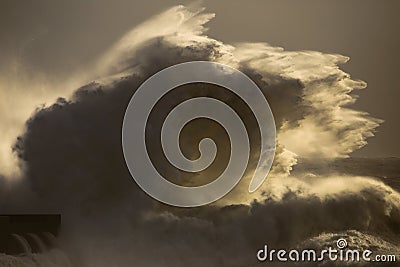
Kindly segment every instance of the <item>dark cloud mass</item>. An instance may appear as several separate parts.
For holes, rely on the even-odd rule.
[[[24,175],[19,181],[0,179],[1,212],[17,211],[32,212],[60,212],[63,217],[61,241],[74,266],[104,267],[117,266],[250,266],[257,263],[255,254],[264,244],[287,248],[317,243],[321,246],[334,235],[341,233],[354,237],[374,237],[389,250],[399,244],[400,224],[400,195],[392,188],[377,180],[338,173],[313,174],[313,169],[296,170],[295,175],[288,175],[300,155],[314,158],[342,158],[364,145],[380,122],[366,114],[342,107],[355,100],[348,94],[353,90],[365,86],[359,81],[354,81],[336,65],[347,60],[340,55],[327,55],[312,51],[290,52],[264,44],[244,44],[234,47],[209,38],[203,34],[203,25],[213,16],[179,6],[168,10],[127,34],[100,62],[98,81],[81,87],[68,99],[60,98],[53,105],[38,109],[26,124],[26,130],[15,143],[14,148],[18,155]],[[146,78],[167,66],[193,60],[210,60],[232,65],[244,71],[261,87],[270,104],[275,116],[278,134],[278,149],[272,172],[258,195],[247,196],[248,179],[244,179],[223,201],[205,207],[190,209],[173,208],[156,202],[139,189],[126,168],[121,147],[121,126],[126,106],[137,88]],[[183,89],[171,101],[195,95],[188,90],[195,89],[202,94],[219,94],[241,112],[256,143],[257,137],[254,123],[239,100],[226,95],[214,87],[198,88],[194,85]],[[192,126],[197,130],[206,129],[206,135],[221,131],[218,126],[206,128],[200,124]],[[153,28],[168,19],[167,31],[161,34]],[[311,133],[317,136],[298,145],[292,138],[301,138]],[[363,244],[361,239],[360,246],[375,246],[375,242]],[[181,142],[194,142],[189,137]],[[255,166],[249,164],[248,173]],[[252,157],[258,156],[254,148]],[[172,180],[177,173],[171,171]]]

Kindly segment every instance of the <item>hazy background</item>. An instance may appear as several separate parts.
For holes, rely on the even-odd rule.
[[[342,67],[356,79],[362,79],[368,83],[367,90],[359,91],[360,99],[354,106],[386,121],[378,129],[376,137],[370,138],[368,146],[354,153],[355,156],[400,156],[400,151],[398,115],[400,111],[400,106],[396,103],[400,96],[397,62],[400,62],[400,54],[397,50],[400,45],[399,24],[400,2],[395,0],[371,0],[329,1],[307,0],[299,1],[279,0],[239,1],[202,1],[201,5],[207,7],[207,11],[217,13],[217,17],[208,24],[210,28],[209,35],[226,42],[242,41],[265,42],[291,50],[315,50],[349,56],[351,60]],[[11,116],[8,111],[11,104],[18,110],[18,102],[22,95],[28,94],[34,103],[44,103],[51,90],[58,90],[50,85],[42,88],[29,88],[29,80],[45,77],[46,83],[50,80],[64,80],[88,66],[117,39],[127,31],[150,16],[174,4],[193,2],[183,1],[136,1],[120,0],[111,2],[102,0],[67,1],[40,0],[36,1],[0,0],[0,119]],[[2,119],[3,124],[8,120]]]

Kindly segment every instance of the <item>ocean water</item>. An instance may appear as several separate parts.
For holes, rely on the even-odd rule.
[[[49,251],[44,253],[29,253],[18,255],[13,256],[13,255],[0,254],[0,267],[71,267],[73,266],[70,260],[66,254],[62,251],[58,249],[53,249]]]

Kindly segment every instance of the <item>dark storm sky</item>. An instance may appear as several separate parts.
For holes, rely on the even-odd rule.
[[[397,103],[400,95],[400,83],[398,79],[400,54],[397,50],[400,46],[400,18],[397,14],[400,10],[400,2],[396,0],[345,0],[332,1],[308,0],[297,1],[283,0],[233,1],[205,1],[201,4],[210,12],[216,13],[216,18],[208,24],[210,28],[209,35],[226,42],[246,41],[251,42],[265,42],[292,50],[315,50],[349,56],[352,60],[342,67],[355,78],[368,82],[368,89],[359,92],[360,98],[355,105],[357,109],[368,111],[374,116],[385,120],[384,124],[379,128],[376,137],[369,139],[369,145],[353,154],[359,156],[400,156],[400,144],[398,140],[400,129],[398,118],[400,107]],[[190,3],[185,1],[131,1],[127,0],[109,1],[102,0],[70,1],[36,0],[38,1],[0,0],[0,72],[9,68],[12,60],[19,60],[33,74],[37,71],[52,76],[67,76],[93,61],[127,31],[150,16],[172,5]]]

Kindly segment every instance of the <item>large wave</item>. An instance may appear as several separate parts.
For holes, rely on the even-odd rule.
[[[298,245],[321,234],[355,230],[362,235],[376,235],[387,242],[389,251],[398,242],[400,215],[400,194],[380,181],[367,177],[356,177],[344,174],[315,176],[310,170],[290,175],[292,168],[302,156],[316,161],[348,157],[349,153],[365,145],[381,121],[364,112],[356,111],[349,107],[356,99],[350,92],[366,87],[364,82],[354,80],[337,66],[349,60],[343,56],[310,51],[289,51],[263,43],[226,44],[205,35],[205,25],[214,15],[202,10],[177,6],[169,9],[130,31],[101,58],[95,68],[95,81],[76,90],[70,99],[59,98],[53,105],[39,109],[26,123],[26,132],[19,137],[14,147],[25,175],[20,180],[2,179],[1,211],[26,212],[32,211],[61,212],[63,217],[60,239],[72,261],[78,266],[246,266],[255,262],[255,253],[264,244],[289,247]],[[276,156],[271,173],[261,189],[250,195],[247,190],[250,175],[255,167],[250,165],[245,179],[226,197],[213,205],[188,210],[172,208],[153,201],[138,188],[127,171],[121,149],[121,125],[125,109],[133,93],[144,80],[163,68],[179,63],[194,60],[205,60],[223,63],[239,69],[253,79],[262,90],[270,104],[276,120],[278,141]],[[191,96],[191,90],[199,90],[206,94],[219,94],[234,105],[238,105],[234,99],[213,87],[194,85],[180,90],[171,101]],[[218,139],[223,139],[218,126],[206,128],[200,122],[194,130],[206,129]],[[182,182],[181,172],[166,171],[173,179]],[[251,128],[251,118],[243,107],[242,111]]]

